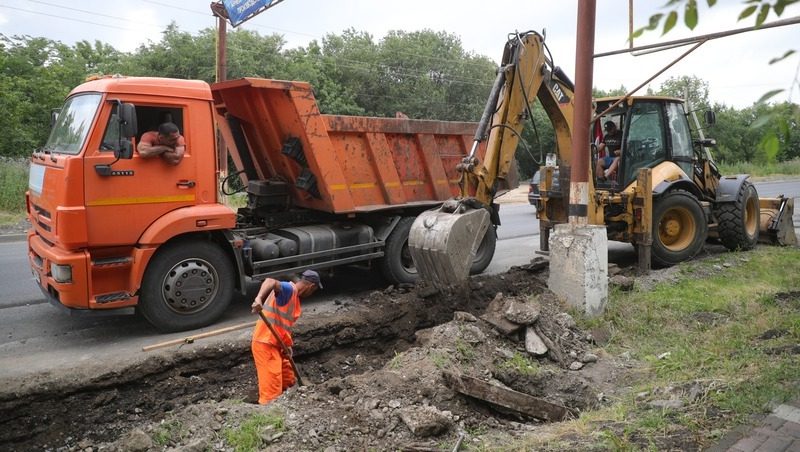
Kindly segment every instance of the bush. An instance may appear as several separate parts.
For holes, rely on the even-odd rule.
[[[25,199],[24,195],[28,185],[28,173],[29,161],[26,159],[18,159],[0,158],[0,210],[15,213],[22,213],[25,209]]]

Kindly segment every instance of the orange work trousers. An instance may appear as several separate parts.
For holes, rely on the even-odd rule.
[[[266,404],[280,395],[284,391],[296,383],[296,379],[289,360],[283,356],[279,346],[256,341],[252,341],[251,346],[257,373],[259,393],[259,404]]]

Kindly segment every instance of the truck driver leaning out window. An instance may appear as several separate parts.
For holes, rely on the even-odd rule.
[[[138,144],[137,149],[141,157],[148,158],[159,156],[171,165],[176,165],[180,163],[185,153],[185,141],[178,128],[174,123],[166,122],[160,125],[157,131],[150,131],[143,134]]]

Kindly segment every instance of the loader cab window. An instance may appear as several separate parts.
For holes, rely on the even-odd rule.
[[[636,102],[629,111],[629,123],[625,141],[625,156],[623,164],[624,178],[624,186],[636,179],[639,169],[647,167],[651,168],[666,159],[665,133],[663,115],[660,102]]]
[[[669,121],[670,131],[672,160],[690,177],[692,176],[693,159],[693,155],[692,139],[687,118],[681,104],[675,103],[667,103],[666,106],[667,117]]]

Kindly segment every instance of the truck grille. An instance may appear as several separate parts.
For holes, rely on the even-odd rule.
[[[48,210],[44,209],[39,206],[35,204],[31,204],[32,207],[36,214],[34,219],[36,220],[35,224],[43,230],[48,232],[52,232],[52,226],[40,220],[43,218],[47,220],[52,220],[51,214]]]

